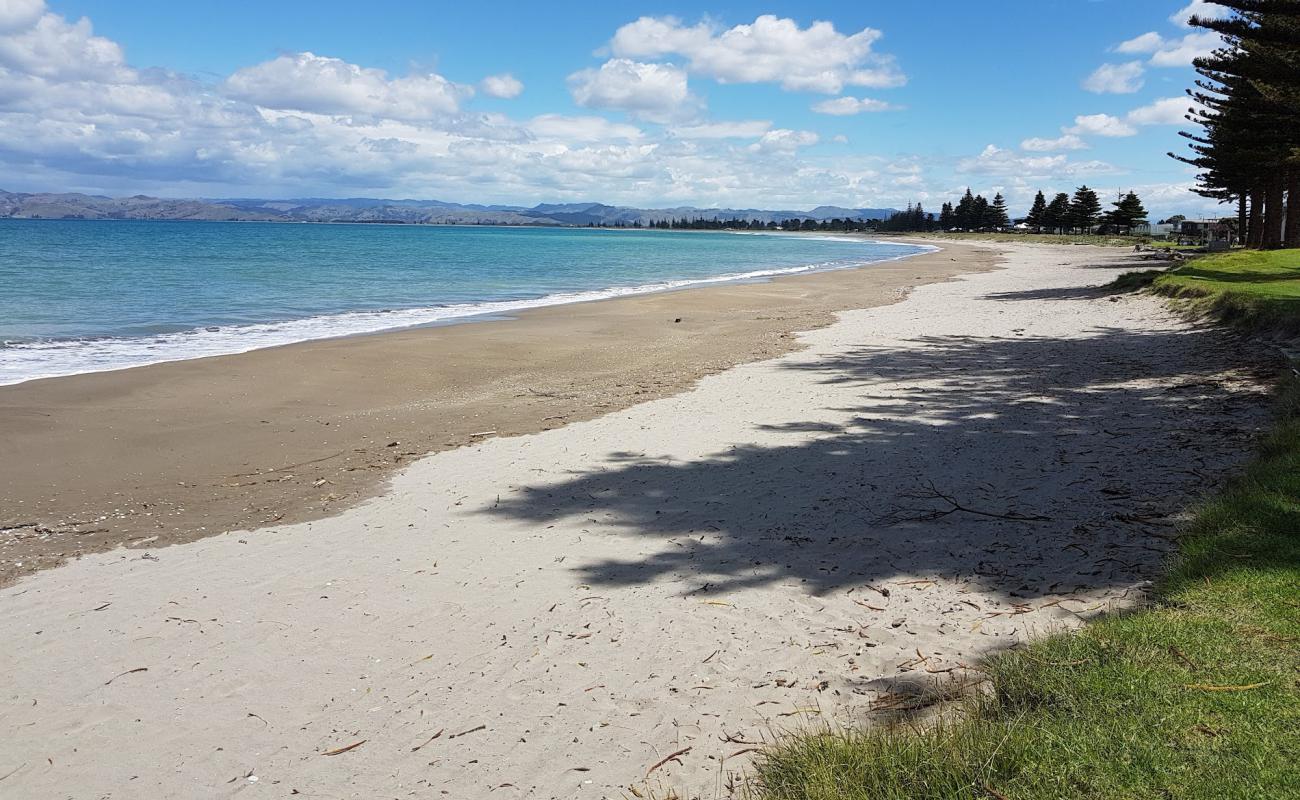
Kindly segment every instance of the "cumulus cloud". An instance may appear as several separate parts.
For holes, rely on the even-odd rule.
[[[741,121],[718,121],[671,128],[668,133],[676,139],[755,139],[761,137],[771,129],[772,125],[771,121],[759,120],[745,120]]]
[[[1135,135],[1137,130],[1120,118],[1106,114],[1078,115],[1072,127],[1064,129],[1064,133],[1078,136],[1085,135],[1091,135],[1105,137],[1126,137]]]
[[[1029,179],[1073,178],[1080,176],[1102,174],[1115,171],[1113,165],[1100,161],[1073,162],[1066,155],[1043,156],[1025,156],[1008,149],[999,148],[990,144],[976,157],[962,160],[957,167],[958,173],[1013,176]]]
[[[1190,65],[1195,58],[1209,55],[1223,44],[1221,37],[1213,31],[1192,32],[1179,37],[1167,38],[1156,32],[1149,32],[1121,43],[1115,48],[1118,52],[1128,54],[1149,54],[1149,64],[1158,67],[1181,67]]]
[[[784,129],[777,129],[766,132],[757,142],[750,146],[752,151],[761,152],[792,152],[801,147],[811,146],[819,141],[819,137],[815,132]]]
[[[524,87],[523,83],[508,73],[486,77],[480,83],[480,88],[483,93],[492,97],[504,99],[512,99],[520,95],[523,91]]]
[[[225,81],[223,89],[228,96],[266,108],[338,115],[370,115],[411,120],[428,119],[457,112],[463,99],[471,95],[474,90],[453,83],[434,73],[390,78],[384,70],[362,67],[339,59],[303,52],[284,55],[257,65],[238,70]]]
[[[1169,19],[1176,24],[1185,27],[1189,26],[1189,21],[1192,16],[1216,19],[1228,17],[1230,10],[1207,0],[1193,0],[1188,5],[1175,12]]]
[[[872,112],[896,111],[898,107],[881,100],[869,98],[857,98],[850,96],[844,96],[819,102],[812,106],[812,110],[818,113],[839,116],[846,116]]]
[[[606,62],[597,69],[584,69],[569,76],[570,91],[576,103],[583,107],[626,111],[642,119],[653,122],[668,122],[693,116],[700,107],[699,100],[690,93],[686,71],[669,64],[645,63],[623,58],[615,58]]]
[[[0,35],[26,30],[34,26],[45,13],[45,7],[44,0],[4,0],[0,5]]]
[[[640,139],[645,135],[641,129],[633,125],[613,122],[603,117],[595,116],[568,116],[556,114],[545,114],[533,118],[528,124],[528,129],[538,136],[568,141],[587,142],[625,140],[631,141]]]
[[[1054,152],[1087,149],[1088,145],[1078,135],[1070,134],[1065,134],[1055,139],[1039,138],[1029,138],[1021,141],[1021,149],[1030,152]]]
[[[956,196],[951,181],[930,178],[932,170],[949,171],[950,162],[910,160],[893,163],[840,147],[820,153],[817,134],[758,120],[707,120],[686,82],[695,54],[716,46],[726,31],[706,26],[675,26],[684,38],[673,64],[644,64],[623,54],[611,57],[632,64],[630,77],[601,66],[579,74],[570,87],[590,108],[613,107],[645,120],[666,120],[666,128],[616,121],[594,111],[576,115],[548,114],[525,119],[474,111],[471,89],[427,72],[401,76],[316,53],[289,54],[237,71],[226,80],[202,81],[156,68],[136,69],[118,44],[94,33],[88,21],[66,19],[36,3],[0,0],[0,66],[0,174],[11,188],[79,187],[107,193],[187,193],[199,196],[292,196],[353,193],[375,196],[442,196],[482,202],[601,199],[608,202],[751,206],[756,196],[776,207],[898,205],[923,199],[929,207]],[[1059,181],[1108,169],[1102,162],[1076,162],[1051,150],[1020,153],[994,150],[963,162],[963,171],[994,173],[1015,192],[1020,181],[1046,174]],[[879,67],[873,55],[855,64],[832,58],[830,84],[852,85],[854,71]],[[701,54],[699,61],[734,82],[745,76]],[[1157,113],[1136,111],[1131,125],[1156,124]],[[1067,133],[1050,145],[1071,150]],[[806,54],[795,52],[789,63],[806,63]],[[492,92],[487,79],[476,88],[484,95]],[[794,30],[806,36],[817,25]]]
[[[828,202],[850,205],[894,201],[887,182],[875,182],[872,171],[844,156],[823,163],[799,151],[818,140],[814,132],[772,128],[770,121],[680,121],[666,131],[649,131],[599,115],[546,114],[523,121],[471,110],[469,89],[424,73],[403,77],[320,54],[290,54],[239,70],[225,80],[205,83],[161,69],[133,69],[118,44],[94,34],[89,23],[46,14],[5,19],[13,30],[0,35],[0,167],[9,188],[80,187],[108,193],[192,193],[196,196],[336,194],[451,196],[488,202],[600,199],[614,203],[673,202],[737,205],[761,196],[774,205],[795,206]],[[598,81],[575,85],[584,100],[619,103],[642,116],[676,116],[681,107],[696,111],[680,68],[653,64],[623,95]],[[667,100],[647,102],[657,89]]]
[[[1117,52],[1125,54],[1147,54],[1156,52],[1164,46],[1165,38],[1156,32],[1149,32],[1121,43],[1114,48]]]
[[[618,28],[609,46],[616,56],[634,58],[685,57],[689,71],[726,83],[777,83],[787,90],[838,94],[846,85],[878,88],[900,86],[907,80],[892,57],[874,52],[873,47],[883,34],[869,27],[850,35],[840,34],[830,22],[817,21],[803,29],[792,19],[763,14],[752,23],[721,30],[707,21],[688,27],[675,17],[644,17]]]
[[[1085,90],[1100,94],[1128,94],[1138,92],[1145,84],[1144,75],[1145,69],[1141,62],[1134,61],[1121,64],[1103,64],[1083,81],[1082,86]]]
[[[94,35],[90,21],[84,18],[72,24],[56,14],[41,14],[42,5],[18,2],[0,12],[0,25],[4,35],[0,36],[0,66],[25,76],[58,81],[81,80],[133,80],[134,72],[127,67],[121,48],[112,40]]]
[[[1188,97],[1173,97],[1158,100],[1148,105],[1132,110],[1126,117],[1128,122],[1137,125],[1181,125],[1187,123],[1186,116],[1190,108],[1201,107]]]

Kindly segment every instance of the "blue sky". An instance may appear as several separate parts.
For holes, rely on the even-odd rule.
[[[0,0],[0,188],[219,197],[396,196],[493,203],[587,200],[629,204],[807,208],[814,205],[901,206],[916,200],[933,209],[969,185],[981,193],[1004,192],[1019,211],[1038,189],[1065,192],[1084,182],[1106,193],[1136,188],[1156,213],[1193,212],[1208,206],[1186,190],[1194,176],[1164,153],[1184,147],[1178,133],[1193,56],[1214,46],[1211,38],[1183,24],[1189,8],[1215,13],[1205,0],[1035,0],[831,3],[546,3],[308,2],[57,0]]]

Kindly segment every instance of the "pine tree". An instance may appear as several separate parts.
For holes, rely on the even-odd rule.
[[[942,206],[939,218],[939,227],[943,230],[950,230],[954,225],[954,209],[952,203],[945,202]]]
[[[989,227],[990,215],[990,206],[988,200],[981,195],[976,195],[973,200],[971,207],[971,227],[978,230]]]
[[[1135,226],[1147,221],[1148,214],[1137,194],[1131,191],[1119,198],[1113,205],[1113,209],[1106,214],[1105,223],[1117,232],[1130,233]]]
[[[991,206],[989,212],[989,217],[990,227],[1001,229],[1011,226],[1005,199],[1001,193],[997,193]]]
[[[1248,247],[1300,246],[1300,19],[1300,4],[1290,0],[1215,0],[1236,13],[1226,19],[1191,18],[1191,25],[1217,32],[1224,37],[1224,46],[1193,62],[1202,79],[1188,93],[1209,110],[1189,112],[1188,119],[1202,127],[1201,133],[1182,133],[1191,143],[1192,157],[1173,156],[1200,169],[1198,193],[1222,201],[1237,201],[1239,228],[1244,228]]]
[[[967,188],[966,192],[959,202],[954,212],[954,222],[956,227],[963,230],[971,230],[977,227],[979,220],[975,212],[975,199],[970,188]]]
[[[1070,222],[1070,196],[1065,193],[1058,193],[1045,210],[1042,222],[1045,229],[1060,233]]]
[[[1047,202],[1043,193],[1040,189],[1037,193],[1025,222],[1037,232],[1041,231],[1044,224],[1044,216],[1047,209]]]
[[[1083,233],[1090,233],[1100,220],[1102,207],[1096,192],[1085,185],[1077,189],[1074,196],[1070,201],[1067,226],[1073,228],[1078,229]]]

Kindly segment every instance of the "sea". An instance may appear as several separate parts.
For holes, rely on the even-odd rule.
[[[0,386],[37,379],[235,353],[305,341],[503,316],[526,309],[726,282],[763,280],[774,276],[850,268],[902,258],[932,249],[917,245],[805,234],[453,226],[0,219]]]

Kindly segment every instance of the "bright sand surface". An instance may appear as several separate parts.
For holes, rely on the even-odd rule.
[[[237,529],[319,519],[374,494],[394,471],[412,459],[483,438],[474,434],[509,435],[546,430],[681,391],[701,377],[740,363],[780,355],[798,346],[793,334],[831,323],[835,311],[891,303],[912,286],[992,266],[994,252],[958,247],[944,253],[761,283],[734,284],[540,309],[519,314],[517,320],[430,328],[297,344],[249,353],[0,386],[0,585],[67,559],[120,546],[155,547]]]
[[[0,795],[18,797],[620,797],[647,781],[701,797],[725,796],[763,739],[803,725],[861,723],[874,707],[909,705],[913,694],[965,672],[981,655],[1134,601],[1167,554],[1176,513],[1246,458],[1267,414],[1259,377],[1243,367],[1243,344],[1223,332],[1178,321],[1153,298],[1096,293],[1129,256],[1117,250],[1006,246],[1005,268],[918,287],[902,303],[841,313],[837,322],[798,337],[805,349],[732,367],[681,391],[543,432],[482,441],[409,462],[379,493],[330,517],[208,537],[179,546],[94,553],[2,588]]]

